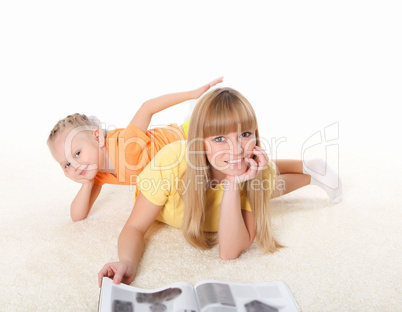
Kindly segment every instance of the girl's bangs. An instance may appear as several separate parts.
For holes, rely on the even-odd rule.
[[[254,111],[251,106],[241,102],[236,96],[236,100],[220,99],[215,105],[211,105],[206,113],[203,127],[204,137],[207,137],[226,134],[234,132],[242,133],[251,130],[256,130],[258,127]]]

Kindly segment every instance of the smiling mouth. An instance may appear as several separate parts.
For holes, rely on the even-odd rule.
[[[234,165],[239,163],[244,159],[238,159],[240,160],[227,161],[225,162],[231,165]]]

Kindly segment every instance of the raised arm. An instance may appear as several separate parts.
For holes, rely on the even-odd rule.
[[[220,77],[197,89],[189,91],[167,94],[144,102],[130,122],[136,126],[144,132],[148,129],[151,119],[154,114],[163,110],[170,107],[188,100],[197,99],[204,93],[212,87],[219,83],[223,81],[223,77]]]
[[[131,214],[121,232],[118,241],[118,246],[119,262],[107,263],[98,274],[99,287],[101,284],[102,278],[106,276],[112,278],[115,284],[122,282],[129,285],[133,280],[135,276],[139,262],[142,256],[144,249],[144,236],[147,231],[156,218],[162,206],[154,205],[140,192],[135,203]]]

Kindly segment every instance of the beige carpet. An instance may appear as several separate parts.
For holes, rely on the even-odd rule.
[[[272,202],[277,237],[288,247],[273,255],[265,255],[254,245],[237,260],[227,262],[219,260],[217,249],[200,251],[188,246],[178,230],[159,224],[153,226],[148,237],[146,250],[133,285],[146,288],[152,288],[179,281],[197,282],[204,279],[212,279],[247,282],[284,281],[289,285],[303,311],[398,311],[402,305],[401,280],[402,231],[401,226],[401,152],[396,150],[385,151],[370,144],[354,146],[346,141],[340,145],[340,167],[344,188],[344,199],[339,205],[330,205],[324,193],[316,187],[309,186]],[[28,140],[14,135],[13,140],[1,138],[2,190],[0,240],[1,252],[0,311],[96,311],[98,299],[97,273],[104,263],[117,259],[117,237],[132,207],[133,191],[126,187],[107,186],[86,221],[74,223],[70,220],[68,206],[78,186],[63,177],[41,139]]]

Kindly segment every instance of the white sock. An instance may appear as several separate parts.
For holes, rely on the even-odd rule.
[[[311,180],[310,184],[316,185],[325,190],[330,199],[332,203],[337,203],[341,201],[342,197],[342,186],[341,181],[338,174],[327,164],[325,160],[321,159],[311,159],[303,161],[303,173],[311,176]]]

